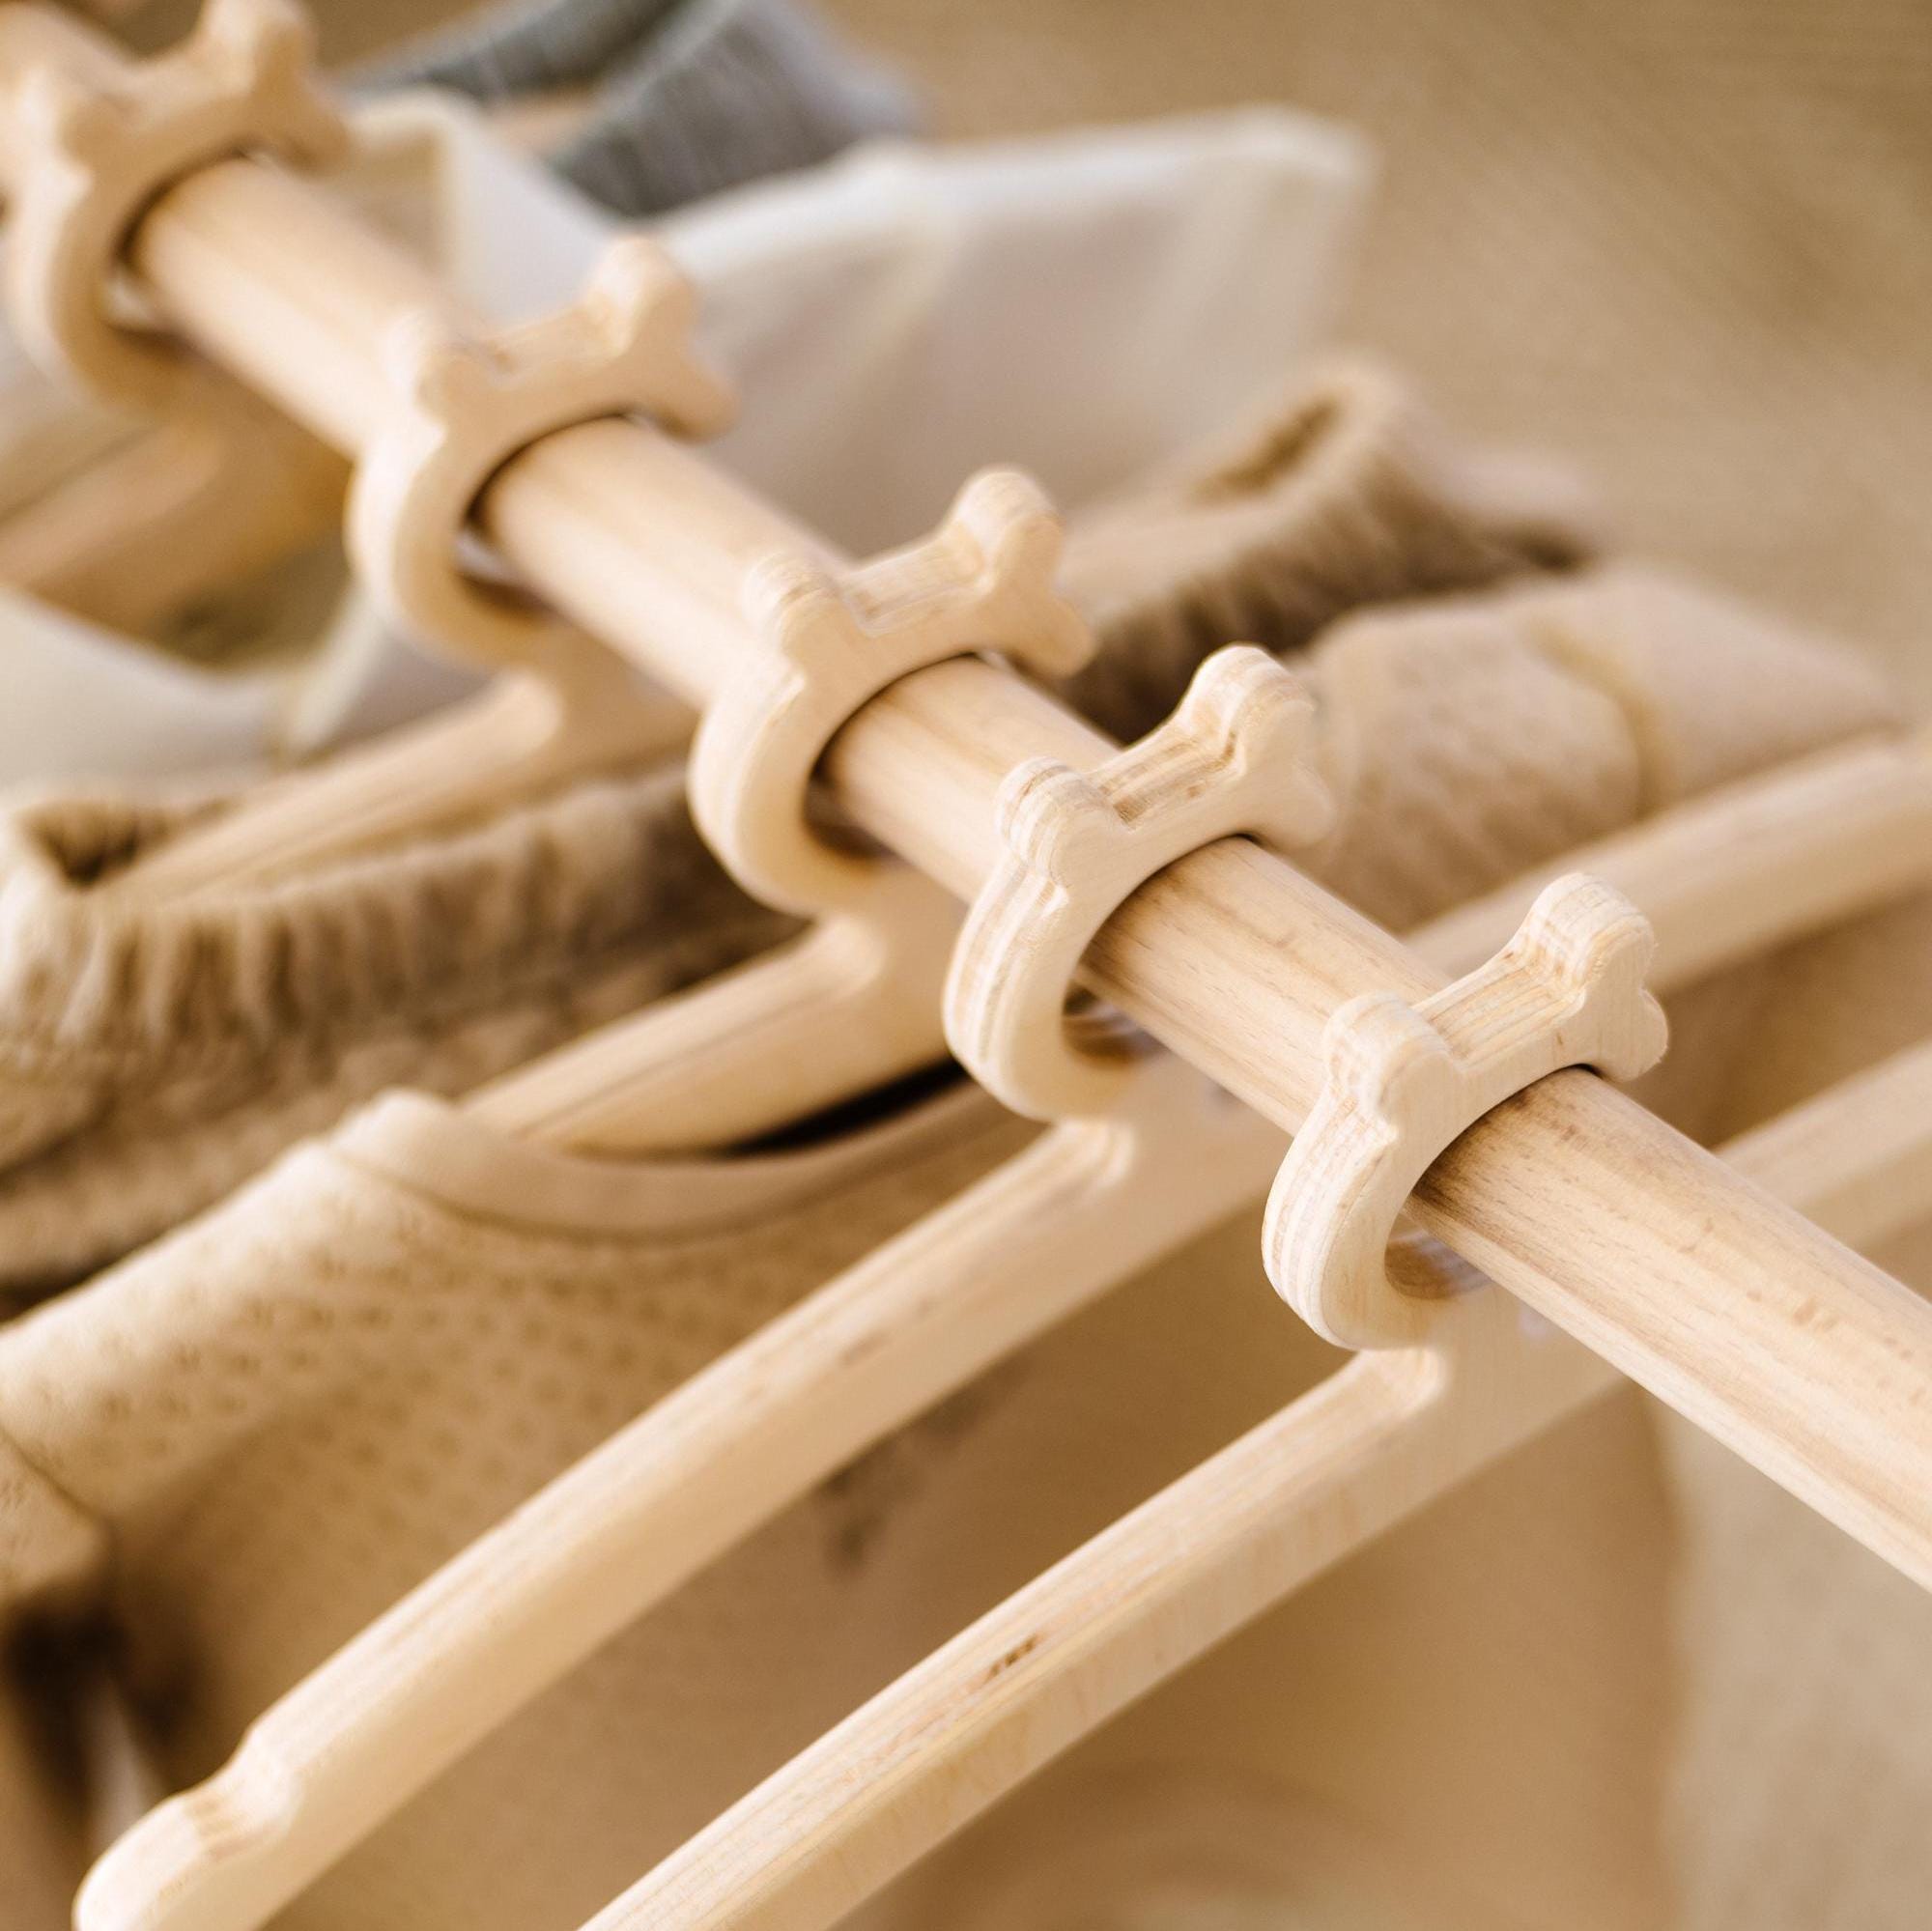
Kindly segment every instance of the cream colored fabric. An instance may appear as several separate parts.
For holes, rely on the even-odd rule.
[[[178,807],[150,794],[54,795],[0,818],[0,1291],[20,1295],[71,1282],[218,1199],[303,1134],[322,1130],[386,1084],[456,1093],[667,989],[775,940],[790,927],[737,895],[695,838],[674,776],[589,784],[481,826],[299,874],[274,887],[207,894],[186,904],[128,910],[97,889],[131,860],[232,807],[232,796]],[[1266,459],[1212,457],[1146,501],[1074,523],[1068,586],[1093,611],[1101,649],[1074,695],[1118,726],[1152,724],[1236,615],[1244,634],[1291,649],[1331,610],[1416,590],[1480,583],[1582,548],[1564,521],[1468,487],[1469,463],[1397,382],[1357,372],[1314,376],[1250,433]],[[1158,554],[1147,546],[1129,590],[1110,593],[1123,518],[1162,524]]]
[[[15,1577],[88,1587],[124,1632],[130,1680],[170,1782],[212,1770],[261,1707],[445,1556],[643,1405],[1024,1137],[974,1095],[815,1151],[731,1162],[602,1165],[515,1147],[426,1097],[394,1100],[284,1161],[210,1216],[0,1333],[0,1428],[18,1461],[0,1548]],[[860,1461],[554,1690],[313,1889],[283,1921],[303,1931],[407,1922],[413,1931],[563,1931],[841,1711],[1056,1555],[1316,1377],[1331,1358],[1264,1292],[1246,1224],[1152,1271]],[[1370,1561],[1352,1608],[1318,1591],[1236,1648],[1264,1661],[1201,1703],[1178,1690],[1071,1760],[1034,1816],[1073,1818],[1072,1840],[1038,1825],[1024,1855],[1000,1849],[1022,1802],[968,1840],[995,1849],[915,1877],[880,1923],[1002,1925],[999,1883],[1051,1885],[1086,1834],[1106,1838],[1125,1777],[1169,1822],[1140,1848],[1191,1884],[1188,1924],[1240,1902],[1277,1922],[1297,1891],[1292,1859],[1227,1863],[1218,1792],[1241,1792],[1236,1814],[1413,1844],[1464,1847],[1454,1892],[1476,1922],[1648,1923],[1662,1882],[1651,1788],[1663,1759],[1657,1710],[1628,1688],[1662,1667],[1662,1580],[1644,1529],[1654,1472],[1629,1408],[1610,1408],[1482,1486],[1446,1531],[1414,1530]],[[1358,852],[1458,845],[1458,827],[1481,825],[1449,887],[1480,891],[1667,784],[1650,761],[1709,693],[1673,659],[1666,677],[1626,638],[1631,581],[1551,594],[1603,661],[1579,675],[1525,591],[1351,620],[1310,657],[1346,787],[1343,826],[1320,868],[1346,893],[1378,892],[1402,919],[1437,909],[1427,879],[1392,888]],[[1859,670],[1770,629],[1760,657],[1830,732],[1872,723],[1884,700]],[[1495,1561],[1447,1562],[1459,1539],[1499,1552],[1535,1534],[1552,1553],[1507,1617],[1493,1604]],[[1511,720],[1522,782],[1485,791],[1498,650],[1525,696]],[[1460,1793],[1414,1817],[1388,1754]],[[1320,1653],[1291,1665],[1299,1636],[1320,1629],[1343,1644],[1327,1694]],[[112,1531],[92,1553],[72,1534],[75,1508]],[[1425,750],[1467,741],[1469,757],[1414,773]],[[1467,1661],[1443,1671],[1440,1627],[1472,1647]],[[1480,1779],[1455,1775],[1466,1746],[1488,1765]]]

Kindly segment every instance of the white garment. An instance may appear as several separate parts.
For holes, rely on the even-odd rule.
[[[1069,506],[1171,455],[1270,386],[1318,332],[1339,289],[1368,176],[1364,152],[1346,130],[1272,109],[1036,140],[934,148],[890,144],[680,212],[656,230],[701,288],[701,341],[740,390],[740,424],[715,446],[722,463],[862,554],[924,529],[974,468],[993,459],[1026,464]],[[154,775],[299,754],[408,720],[471,687],[474,679],[390,638],[353,595],[321,643],[298,665],[225,674],[185,665],[18,597],[0,599],[0,780]],[[478,312],[511,321],[567,302],[619,222],[493,138],[472,107],[425,93],[379,101],[358,113],[361,153],[341,185],[367,213],[427,253]]]

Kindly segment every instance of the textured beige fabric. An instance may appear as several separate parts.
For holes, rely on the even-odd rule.
[[[1352,616],[1329,628],[1309,656],[1309,672],[1324,707],[1324,752],[1341,810],[1335,831],[1303,863],[1385,924],[1415,924],[1512,875],[1531,843],[1547,857],[1630,823],[1640,815],[1815,747],[1887,725],[1897,714],[1887,684],[1852,656],[1774,618],[1665,573],[1621,565],[1525,584],[1497,595],[1446,599]]]
[[[129,1670],[171,1781],[210,1770],[256,1710],[422,1575],[653,1399],[1022,1139],[1025,1131],[972,1093],[823,1151],[639,1172],[518,1151],[420,1098],[392,1102],[346,1130],[336,1147],[299,1150],[222,1210],[7,1331],[6,1429],[64,1491],[117,1523],[115,1598],[131,1644]],[[860,1478],[828,1494],[628,1635],[316,1890],[291,1924],[571,1926],[653,1854],[733,1794],[744,1767],[782,1755],[871,1685],[865,1545],[887,1495]],[[868,1612],[888,1617],[897,1583]]]
[[[1281,652],[1301,648],[1331,618],[1361,606],[1490,584],[1531,569],[1559,569],[1580,563],[1593,546],[1590,508],[1561,471],[1463,448],[1400,380],[1367,362],[1333,362],[1307,374],[1226,439],[1121,499],[1076,518],[1061,576],[1067,592],[1094,621],[1102,642],[1094,664],[1065,686],[1069,700],[1119,737],[1140,736],[1173,709],[1201,657],[1232,639],[1254,640]]]
[[[232,796],[175,806],[147,793],[52,795],[0,818],[0,1294],[44,1292],[116,1258],[223,1196],[285,1148],[390,1084],[455,1094],[667,989],[774,941],[790,928],[736,894],[695,838],[674,775],[584,785],[487,824],[305,872],[271,887],[205,895],[186,904],[126,908],[95,889],[129,860],[232,807]],[[1069,589],[1092,612],[1101,648],[1073,695],[1117,728],[1140,731],[1172,707],[1200,657],[1236,633],[1287,650],[1335,610],[1421,590],[1471,586],[1581,554],[1583,538],[1543,486],[1497,489],[1392,378],[1354,370],[1313,375],[1255,422],[1233,456],[1217,449],[1138,501],[1076,524],[1066,558]]]
[[[1000,129],[1275,96],[1368,127],[1386,153],[1382,192],[1351,318],[1355,331],[1419,368],[1463,419],[1571,448],[1608,481],[1620,524],[1644,545],[1883,648],[1921,707],[1932,696],[1922,458],[1932,408],[1932,248],[1922,212],[1932,169],[1932,28],[1913,0],[1645,0],[1610,11],[1544,0],[1475,0],[1450,9],[1403,0],[1218,0],[1178,9],[1161,0],[995,0],[952,13],[906,0],[827,0],[832,11],[917,71],[954,128]],[[1239,1775],[1199,1786],[1242,1831],[1236,1858],[1214,1823],[1172,1845],[1173,1791],[1147,1803],[1136,1764],[1098,1784],[1078,1759],[1034,1794],[1049,1814],[1033,1835],[997,1817],[982,1845],[1011,1855],[936,1870],[921,1930],[1009,1931],[1043,1892],[1052,1931],[1352,1924],[1370,1863],[1377,1927],[1524,1923],[1437,1877],[1456,1846],[1400,1835],[1439,1809],[1473,1838],[1516,1826],[1525,1790],[1505,1781],[1536,1727],[1499,1728],[1484,1691],[1524,1674],[1558,1707],[1574,1684],[1536,1668],[1548,1648],[1573,1649],[1578,1678],[1640,1691],[1671,1667],[1656,1626],[1602,1633],[1663,1579],[1551,1546],[1587,1491],[1614,1515],[1660,1508],[1661,1494],[1605,1481],[1615,1443],[1600,1436],[1560,1464],[1548,1444],[1535,1453],[1558,1486],[1532,1491],[1520,1462],[1326,1581],[1150,1707],[1188,1700],[1204,1743],[1221,1749],[1250,1712],[1323,1736],[1330,1761],[1375,1756],[1357,1787],[1390,1786],[1391,1834],[1357,1816],[1309,1832],[1307,1801]],[[1553,1900],[1531,1923],[1870,1931],[1923,1923],[1931,1642],[1919,1598],[1716,1449],[1671,1450],[1685,1529],[1677,1675],[1686,1693],[1675,1820],[1686,1901],[1673,1917],[1655,1894]],[[1673,1004],[1680,1036],[1694,1008],[1701,1053],[1728,1028],[1734,1051],[1697,1080],[1714,1135],[1806,1090],[1834,1055],[1853,1065],[1898,1008],[1897,968],[1929,956],[1918,911]],[[1542,1758],[1548,1799],[1507,1846],[1520,1860],[1578,1823],[1564,1760]],[[1561,1570],[1566,1594],[1526,1606],[1520,1591],[1449,1587],[1463,1553],[1498,1576]],[[1151,1899],[1057,1882],[1159,1859],[1184,1875]],[[327,0],[336,45],[358,48],[396,26],[394,7]],[[1200,1896],[1201,1845],[1261,1875],[1242,1897]],[[1828,989],[1834,943],[1887,962],[1858,1001]],[[1830,1014],[1829,1045],[1759,1054],[1757,1037]],[[1624,1765],[1610,1721],[1568,1733],[1572,1754]],[[1646,1817],[1618,1810],[1634,1865],[1646,1858]],[[1294,1913],[1279,1909],[1281,1861],[1295,1864]],[[1615,1809],[1610,1775],[1583,1794]]]
[[[0,1554],[16,1586],[55,1574],[87,1588],[123,1630],[128,1676],[170,1782],[206,1774],[264,1704],[450,1552],[640,1407],[1024,1136],[972,1094],[815,1151],[714,1163],[595,1163],[519,1148],[428,1098],[398,1099],[291,1155],[217,1210],[92,1284],[0,1331],[0,1429],[17,1458]],[[1151,1271],[838,1476],[558,1687],[318,1885],[283,1920],[305,1931],[407,1923],[414,1931],[564,1931],[821,1726],[1037,1568],[1311,1381],[1331,1358],[1264,1291],[1247,1223]],[[1547,1459],[1512,1463],[1436,1530],[1398,1537],[1349,1608],[1318,1590],[1236,1649],[1270,1661],[1243,1685],[1160,1698],[1058,1772],[1040,1800],[1105,1836],[1123,1775],[1167,1818],[1160,1858],[1190,1875],[1188,1931],[1249,1892],[1279,1922],[1299,1881],[1282,1858],[1232,1870],[1214,1849],[1229,1788],[1251,1822],[1336,1815],[1428,1853],[1461,1841],[1464,1922],[1653,1923],[1661,1880],[1651,1788],[1663,1748],[1651,1702],[1631,1692],[1662,1665],[1662,1582],[1641,1527],[1655,1505],[1645,1438],[1626,1406],[1584,1419]],[[1652,760],[1711,689],[1622,639],[1634,583],[1564,591],[1561,651],[1538,598],[1520,590],[1345,623],[1310,658],[1348,796],[1324,875],[1406,920],[1436,909],[1443,886],[1378,870],[1382,847],[1457,854],[1450,893],[1489,886],[1667,788]],[[938,1863],[880,1908],[892,1927],[1006,1923],[995,1880],[1052,1882],[1066,1840],[1049,1832],[1027,1854]],[[1860,670],[1769,630],[1760,655],[1828,732],[1870,724],[1884,703]],[[1497,1559],[1534,1531],[1552,1553],[1508,1616],[1492,1601]],[[1496,652],[1506,659],[1515,779],[1486,790]],[[1334,1635],[1344,1695],[1282,1661],[1313,1631]],[[1463,1794],[1411,1819],[1389,1754]],[[1471,1646],[1454,1671],[1424,1636],[1438,1618]],[[971,1842],[998,1847],[1025,1809],[1006,1805]],[[112,1529],[110,1549],[75,1542],[74,1511]],[[1479,1744],[1484,1775],[1458,1779],[1453,1747]]]
[[[326,1128],[357,1101],[397,1081],[454,1093],[780,936],[785,925],[738,895],[698,844],[683,809],[680,773],[587,784],[490,824],[320,869],[273,886],[154,907],[128,906],[90,890],[118,865],[224,804],[178,808],[137,797],[63,796],[24,807],[0,823],[0,1288],[17,1294],[59,1285],[151,1237],[227,1192],[301,1135]]]

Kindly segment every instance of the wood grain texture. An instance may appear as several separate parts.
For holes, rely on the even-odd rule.
[[[308,165],[331,161],[348,147],[347,124],[313,76],[314,37],[305,14],[292,0],[210,0],[192,35],[175,49],[128,71],[80,49],[33,65],[10,127],[10,198],[6,273],[14,326],[28,350],[48,371],[81,382],[103,399],[162,407],[200,387],[206,371],[170,337],[124,327],[111,317],[107,298],[129,231],[147,204],[173,180],[224,156],[253,151],[278,153]]]
[[[1602,1393],[1611,1383],[1602,1362],[1421,1245],[1403,1253],[1406,1285],[1430,1314],[1421,1345],[1364,1354],[1019,1590],[819,1740],[592,1919],[585,1931],[823,1931],[1070,1746],[1307,1580],[1506,1452]],[[1828,1212],[1845,1238],[1873,1244],[1932,1212],[1932,1054],[1917,1053],[1879,1075],[1894,1114],[1885,1149],[1863,1138],[1879,1171],[1895,1172],[1900,1143],[1915,1147],[1920,1185],[1881,1196],[1810,1183],[1818,1171],[1781,1157],[1781,1145],[1834,1137],[1870,1103],[1863,1082],[1826,1094],[1772,1128],[1733,1143],[1725,1156],[1791,1191],[1790,1204]]]
[[[250,1931],[473,1746],[694,1572],[775,1515],[823,1474],[1259,1190],[1280,1144],[1257,1114],[1219,1099],[1172,1061],[1132,1070],[1112,1115],[1065,1123],[729,1353],[596,1451],[404,1599],[263,1716],[219,1775],[170,1804],[115,1850],[88,1896],[84,1931]],[[1339,1450],[1330,1479],[1356,1495],[1350,1532],[1365,1543],[1410,1506],[1609,1382],[1596,1361],[1489,1296],[1470,1325],[1441,1298],[1479,1285],[1404,1241],[1394,1249],[1413,1321],[1401,1358],[1343,1381],[1342,1414],[1358,1425],[1353,1464]],[[907,875],[933,924],[921,997],[903,969],[863,988],[835,954],[825,982],[798,985],[804,1007],[763,1009],[786,970],[768,959],[673,1000],[469,1102],[497,1123],[555,1138],[585,1125],[556,1094],[606,1083],[637,1103],[639,1122],[715,1104],[720,1124],[747,1104],[749,1066],[841,1067],[843,1055],[774,1041],[782,1027],[848,1040],[900,1019],[933,1025],[937,979],[957,915],[925,881]],[[1932,1046],[1859,1076],[1730,1146],[1727,1159],[1851,1242],[1882,1243],[1932,1212]],[[1464,1422],[1410,1412],[1415,1441],[1384,1464],[1380,1402],[1393,1389],[1469,1405]],[[1653,840],[1643,850],[1646,892],[1661,923],[1680,921],[1703,886],[1694,866],[1672,875]],[[924,1809],[905,1856],[945,1836],[972,1812],[950,1800]],[[920,924],[921,905],[882,906],[881,944]],[[1268,1448],[1287,1454],[1313,1441],[1305,1419],[1270,1429]],[[1018,1781],[1050,1754],[1032,1734],[1004,1775]],[[1286,1589],[1321,1566],[1319,1538],[1276,1581]],[[1767,895],[1756,912],[1768,937],[1780,933],[1780,907]],[[745,1859],[723,1825],[713,1850],[725,1863]],[[1069,1633],[1058,1664],[1077,1671],[1084,1639]],[[799,943],[809,956],[838,933],[837,920]],[[1681,951],[1657,976],[1666,989],[1689,968]],[[956,1677],[923,1677],[929,1693],[952,1695]],[[788,1773],[802,1788],[818,1772],[804,1762]],[[1291,1514],[1313,1491],[1280,1498]]]
[[[1932,1308],[1587,1074],[1566,1073],[1540,1083],[1467,1132],[1430,1172],[1414,1202],[1422,1222],[1509,1289],[1918,1579],[1932,1582]],[[1442,980],[1396,941],[1260,848],[1225,841],[1184,859],[1142,888],[1097,936],[1083,975],[1089,986],[1291,1131],[1320,1091],[1321,1030],[1335,1006],[1365,991],[1425,998]],[[757,648],[738,603],[746,569],[774,549],[811,537],[698,457],[637,423],[600,422],[552,436],[504,469],[479,506],[483,525],[509,560],[565,611],[701,705],[736,658]],[[318,193],[252,160],[207,167],[157,200],[131,240],[129,262],[189,339],[350,451],[373,431],[384,394],[379,347],[397,315],[423,302],[426,276]],[[991,801],[1007,767],[1032,755],[1093,763],[1110,745],[1006,668],[964,660],[900,681],[846,726],[826,760],[833,790],[856,821],[963,895],[979,888],[995,855]],[[18,9],[0,18],[0,77],[47,49],[51,16]],[[0,113],[0,143],[12,150],[17,112]]]
[[[728,424],[734,405],[728,389],[691,349],[696,292],[668,257],[643,235],[618,237],[607,246],[579,300],[553,315],[484,334],[475,334],[430,307],[397,318],[384,346],[392,397],[384,426],[361,447],[348,499],[348,544],[360,579],[379,608],[398,629],[486,666],[542,670],[559,647],[573,664],[586,645],[581,634],[515,590],[481,581],[461,566],[459,548],[473,501],[490,477],[524,447],[575,422],[637,412],[689,438],[716,434]]]
[[[1326,1083],[1281,1167],[1270,1195],[1264,1235],[1264,1257],[1276,1291],[1321,1334],[1346,1348],[1410,1346],[1426,1332],[1435,1311],[1389,1280],[1383,1258],[1406,1202],[1422,1175],[1448,1145],[1506,1099],[1561,1067],[1583,1065],[1624,1081],[1637,1077],[1662,1056],[1666,1042],[1665,1017],[1644,985],[1654,948],[1649,924],[1620,894],[1580,872],[1544,888],[1515,937],[1492,959],[1413,1008],[1386,995],[1368,995],[1340,1007],[1328,1025]]]
[[[1137,887],[1182,856],[1223,838],[1251,835],[1275,850],[1292,851],[1323,836],[1333,823],[1333,804],[1312,762],[1314,705],[1300,681],[1260,648],[1234,644],[1205,660],[1172,717],[1146,737],[1085,773],[1044,758],[1016,765],[1000,787],[998,813],[1005,854],[970,908],[945,989],[946,1032],[956,1057],[1007,1106],[1036,1119],[1105,1114],[1123,1093],[1139,1044],[1098,1015],[1066,1013],[1075,972],[1094,933]]]
[[[869,1446],[1098,1295],[1256,1198],[1280,1151],[1279,1130],[1215,1092],[1187,1065],[1164,1055],[1144,1065],[1116,1115],[1059,1125],[682,1384],[397,1604],[256,1721],[219,1775],[155,1811],[113,1849],[87,1884],[76,1921],[89,1931],[250,1931],[516,1711],[692,1576]]]
[[[851,718],[890,684],[976,648],[992,648],[1042,677],[1067,677],[1091,660],[1095,641],[1079,613],[1054,587],[1063,536],[1060,519],[1038,485],[1021,471],[994,469],[969,480],[933,536],[837,575],[810,551],[782,548],[753,568],[742,591],[746,619],[768,648],[741,659],[707,702],[693,751],[689,778],[693,815],[715,854],[751,895],[800,915],[833,911],[870,890],[871,859],[836,846],[810,821],[810,786],[827,746]]]

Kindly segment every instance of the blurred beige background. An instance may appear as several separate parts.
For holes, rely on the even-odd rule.
[[[1380,148],[1383,174],[1345,332],[1399,359],[1467,428],[1548,442],[1577,457],[1607,490],[1619,529],[1643,550],[1689,562],[1883,652],[1932,711],[1932,4],[1925,0],[985,0],[955,9],[915,0],[835,0],[834,14],[922,79],[948,132],[1010,130],[1266,99],[1356,123]]]
[[[1890,660],[1922,710],[1932,710],[1932,552],[1925,502],[1932,478],[1932,0],[819,0],[850,33],[893,57],[923,84],[941,133],[1007,132],[1265,99],[1355,123],[1381,150],[1383,177],[1344,333],[1401,361],[1463,427],[1566,450],[1599,480],[1629,541],[1835,629]],[[317,0],[331,58],[354,58],[407,27],[464,11],[458,0]],[[188,11],[189,0],[161,0],[148,26]]]

